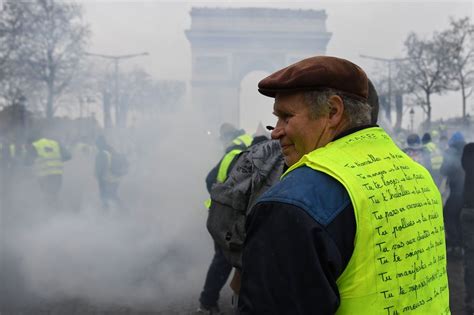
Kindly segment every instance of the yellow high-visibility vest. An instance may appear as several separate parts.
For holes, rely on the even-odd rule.
[[[337,281],[341,302],[336,314],[450,314],[448,282],[446,271],[446,249],[441,196],[428,171],[400,150],[386,133],[379,126],[362,130],[341,138],[304,156],[284,174],[284,176],[298,167],[305,165],[315,170],[323,172],[339,181],[347,190],[354,208],[357,229],[355,237],[353,254],[347,266]]]
[[[43,138],[36,141],[32,144],[36,151],[38,156],[36,158],[34,167],[36,175],[40,177],[44,176],[53,175],[63,175],[63,164],[62,160],[60,147],[58,142],[50,139]]]
[[[429,142],[425,144],[426,149],[431,153],[431,159],[432,169],[437,171],[440,170],[443,160],[443,156],[439,150],[436,144],[432,142]]]

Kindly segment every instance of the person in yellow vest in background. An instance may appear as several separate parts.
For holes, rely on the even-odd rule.
[[[209,193],[213,184],[217,182],[224,182],[229,172],[232,167],[232,163],[235,162],[235,157],[251,145],[253,138],[242,129],[238,129],[230,123],[223,123],[220,128],[220,139],[225,149],[225,153],[223,157],[219,162],[208,174],[206,178],[206,185]]]
[[[443,160],[443,155],[438,147],[432,140],[431,134],[427,131],[422,137],[421,141],[424,148],[430,153],[431,161],[431,173],[434,180],[438,187],[440,186],[441,182],[441,177],[440,170]]]
[[[210,193],[213,185],[216,183],[221,183],[225,181],[240,153],[251,145],[253,138],[242,129],[238,129],[233,125],[229,123],[223,123],[220,128],[220,139],[225,149],[225,153],[223,157],[219,162],[209,173],[206,178],[206,184],[208,192]],[[214,242],[214,255],[208,270],[205,281],[204,286],[199,298],[200,305],[195,314],[213,314],[211,315],[221,314],[218,304],[219,297],[221,289],[225,284],[232,270],[232,266],[225,257],[220,247]],[[210,198],[206,204],[207,209],[210,207]]]
[[[62,183],[64,168],[64,162],[71,159],[71,155],[67,149],[56,140],[49,138],[38,136],[29,140],[31,140],[27,148],[27,164],[33,164],[33,171],[38,180],[39,186],[45,197],[48,206],[56,206]]]
[[[128,161],[124,155],[120,154],[111,146],[107,142],[104,136],[100,135],[96,140],[97,151],[95,163],[95,174],[98,184],[101,201],[104,209],[108,210],[115,206],[120,211],[124,210],[118,194],[118,188],[122,177],[128,173],[128,168],[129,166]]]
[[[318,56],[302,60],[270,75],[259,82],[259,92],[275,99],[273,111],[278,119],[271,138],[279,140],[287,169],[280,181],[261,196],[251,210],[246,223],[246,238],[243,250],[241,287],[239,301],[240,314],[349,314],[353,315],[380,314],[450,314],[442,202],[440,194],[428,171],[405,154],[382,128],[371,124],[367,76],[362,69],[348,60],[327,56]]]

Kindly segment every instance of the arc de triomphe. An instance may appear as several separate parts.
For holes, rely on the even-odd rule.
[[[192,20],[190,29],[185,32],[191,44],[192,59],[191,98],[193,105],[205,114],[209,128],[215,130],[222,122],[227,121],[239,126],[240,83],[247,73],[257,70],[265,71],[271,73],[278,69],[304,58],[318,54],[325,54],[327,45],[332,35],[326,29],[326,11],[261,8],[193,8],[190,13]]]

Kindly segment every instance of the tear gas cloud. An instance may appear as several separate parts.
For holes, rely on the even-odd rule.
[[[4,249],[2,253],[6,274],[2,287],[12,296],[17,296],[20,304],[33,301],[53,301],[71,298],[78,298],[100,305],[114,304],[137,305],[151,305],[159,308],[183,299],[190,300],[190,296],[197,298],[213,251],[211,239],[205,227],[207,213],[202,202],[208,197],[204,181],[207,172],[218,160],[222,150],[218,145],[214,135],[208,135],[200,122],[199,113],[189,111],[165,115],[145,122],[119,137],[115,134],[108,135],[109,139],[126,144],[130,162],[130,170],[120,185],[119,193],[126,210],[113,209],[106,211],[101,208],[93,170],[94,156],[75,155],[71,161],[65,162],[63,185],[57,210],[41,206],[41,197],[34,181],[20,183],[21,190],[11,191],[12,207],[3,211]]]

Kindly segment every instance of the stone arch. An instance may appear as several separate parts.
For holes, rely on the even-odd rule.
[[[271,73],[298,60],[311,56],[325,54],[327,45],[331,37],[331,33],[327,32],[325,23],[327,16],[325,11],[258,8],[191,8],[191,28],[185,32],[191,45],[192,59],[192,68],[191,89],[193,105],[205,114],[207,128],[215,130],[224,120],[239,126],[240,86],[240,81],[249,73],[255,70]]]
[[[245,76],[251,72],[256,71],[261,71],[269,73],[273,72],[281,65],[277,62],[268,60],[260,59],[256,57],[249,60],[241,61],[237,61],[235,65],[235,81],[240,82]]]
[[[276,123],[276,118],[272,113],[274,100],[260,94],[256,88],[259,81],[270,74],[270,72],[263,70],[251,70],[240,80],[239,91],[239,119],[240,127],[246,130],[249,134],[253,134],[257,129],[257,127],[261,122],[262,126],[273,125]]]

